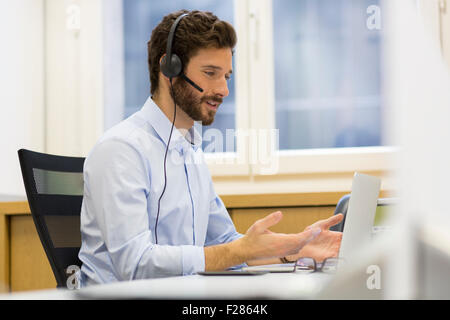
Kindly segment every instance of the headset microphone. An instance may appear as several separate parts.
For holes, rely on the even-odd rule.
[[[201,92],[203,92],[203,89],[196,84],[183,73],[179,76],[182,78],[188,83],[196,89]]]

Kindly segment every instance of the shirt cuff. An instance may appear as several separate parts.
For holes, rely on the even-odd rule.
[[[204,248],[199,246],[181,246],[182,256],[182,274],[187,275],[194,274],[198,272],[205,271],[205,263]]]

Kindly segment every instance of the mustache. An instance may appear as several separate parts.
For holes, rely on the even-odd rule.
[[[201,98],[201,102],[212,101],[216,102],[220,104],[224,101],[223,100],[221,97],[215,96],[205,96]]]

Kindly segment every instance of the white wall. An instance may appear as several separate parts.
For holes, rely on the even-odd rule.
[[[0,0],[0,37],[1,41],[0,60],[0,177],[0,194],[25,195],[17,154],[17,150],[21,148],[27,148],[39,151],[44,151],[44,54],[43,48],[44,40],[44,0]]]
[[[72,156],[86,156],[104,129],[103,120],[104,91],[103,84],[104,75],[103,54],[103,0],[0,0],[0,31],[2,47],[0,51],[0,126],[0,194],[25,195],[17,154],[17,149],[26,148],[42,152]],[[116,1],[116,6],[121,3]]]
[[[103,73],[102,0],[46,0],[45,12],[46,20],[46,44],[45,48],[46,68],[46,118],[47,124],[46,145],[48,153],[70,156],[86,156],[103,131]]]

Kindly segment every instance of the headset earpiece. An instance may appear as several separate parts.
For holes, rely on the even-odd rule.
[[[182,71],[183,71],[181,59],[175,54],[171,54],[171,55],[170,59],[167,59],[168,55],[166,54],[161,60],[160,67],[161,71],[166,77],[171,78],[181,75]]]
[[[188,15],[187,13],[179,15],[175,21],[170,29],[167,41],[166,55],[161,59],[160,68],[161,72],[167,77],[171,79],[178,76],[182,73],[183,69],[182,63],[180,58],[176,54],[172,53],[172,47],[175,39],[175,35],[176,29],[179,23],[184,17]]]

